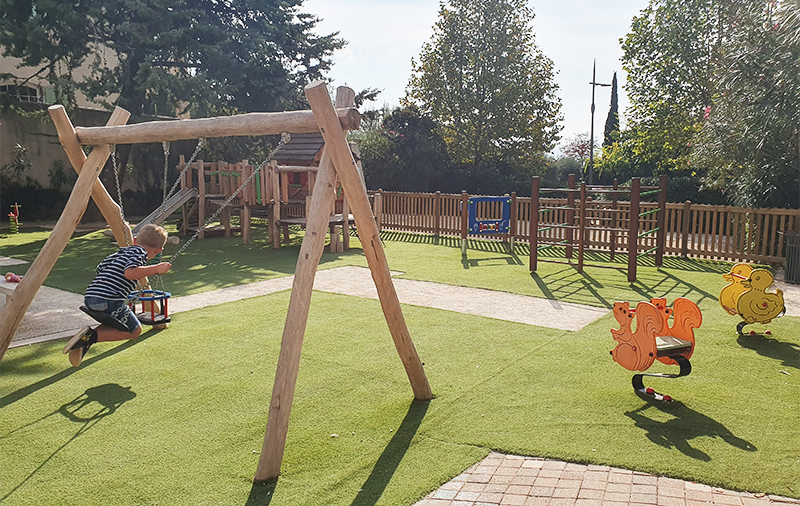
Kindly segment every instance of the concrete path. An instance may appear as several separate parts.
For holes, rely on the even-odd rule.
[[[567,303],[501,292],[395,278],[394,283],[401,303],[434,308],[564,330],[578,330],[608,313],[606,309]],[[13,347],[70,336],[83,326],[95,322],[77,308],[83,303],[81,295],[42,286],[33,301],[20,326],[11,345]],[[170,299],[169,310],[171,315],[190,310],[287,290],[292,287],[294,276],[290,276]],[[374,299],[378,296],[368,268],[350,266],[337,268],[318,271],[315,280],[314,290]]]

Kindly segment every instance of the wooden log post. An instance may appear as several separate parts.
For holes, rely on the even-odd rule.
[[[115,202],[99,179],[98,179],[92,189],[92,198],[109,226],[117,243],[121,246],[134,243],[129,224],[123,222],[120,206]],[[55,105],[48,108],[49,113],[59,134],[59,139],[74,170],[79,174],[87,158],[82,149],[81,144],[75,135],[75,130],[62,105]],[[129,112],[117,106],[108,121],[108,125],[121,125],[127,122],[130,116]]]
[[[205,219],[206,186],[205,179],[205,165],[203,161],[199,159],[195,162],[197,166],[198,180],[198,223],[197,225],[200,232],[197,239],[204,239],[205,235],[205,231],[203,227]],[[213,189],[211,191],[213,194]]]
[[[462,255],[466,255],[467,244],[469,212],[468,208],[469,204],[469,196],[466,191],[467,190],[462,190],[461,197],[461,251]]]
[[[691,205],[691,201],[685,200],[683,207],[682,219],[681,238],[681,256],[685,258],[688,257],[689,243],[690,227]],[[737,234],[738,232],[738,226],[737,228]]]
[[[312,208],[306,223],[306,232],[298,259],[270,406],[264,443],[255,478],[256,482],[278,477],[284,452],[289,419],[299,366],[300,355],[308,314],[314,278],[322,253],[330,211],[335,197],[334,183],[336,179],[336,167],[352,208],[363,246],[389,327],[408,374],[416,399],[431,399],[432,395],[420,361],[407,330],[399,304],[366,193],[361,183],[345,138],[345,132],[337,120],[324,82],[318,81],[306,86],[306,93],[324,138],[325,145],[312,198]],[[337,93],[337,106],[353,103],[355,96],[353,90],[341,87]]]
[[[319,128],[311,110],[298,111],[254,113],[208,118],[162,121],[155,121],[133,125],[94,127],[76,127],[75,132],[81,144],[97,145],[102,144],[125,144],[172,141],[215,137],[277,135],[284,132],[303,133],[317,132]],[[356,108],[337,109],[336,114],[342,128],[350,130],[359,128],[361,116]]]
[[[573,258],[575,214],[575,192],[570,191],[567,195],[567,203],[566,218],[567,228],[565,228],[566,254],[566,258],[570,260]],[[576,188],[576,178],[575,174],[570,174],[568,177],[568,186],[571,190]]]
[[[616,247],[618,220],[618,215],[617,211],[618,207],[618,195],[616,191],[618,188],[618,181],[615,177],[613,181],[612,206],[610,226],[611,229],[610,234],[610,260],[614,262],[616,251]]]
[[[579,218],[578,241],[578,265],[577,269],[578,273],[583,273],[584,259],[584,254],[586,239],[586,216],[588,204],[587,199],[587,190],[585,182],[581,182],[580,189],[580,205]]]
[[[657,221],[656,225],[658,228],[656,239],[655,265],[660,268],[663,264],[663,258],[666,241],[666,207],[667,201],[668,179],[666,175],[661,175],[659,179],[659,187],[660,191],[658,201],[658,205],[659,211],[657,215]]]
[[[510,213],[510,217],[509,246],[509,251],[513,256],[514,252],[514,244],[517,233],[517,195],[515,191],[511,193]]]
[[[373,207],[373,213],[375,217],[376,224],[379,232],[382,230],[383,215],[383,211],[382,190],[379,189],[374,195],[373,198],[374,202]]]
[[[85,158],[78,171],[79,175],[63,211],[52,232],[12,295],[4,306],[0,307],[0,359],[1,361],[35,295],[54,266],[76,228],[88,204],[89,198],[98,192],[97,201],[99,208],[101,200],[108,214],[109,225],[114,221],[119,232],[121,218],[118,213],[114,218],[114,209],[105,198],[108,194],[102,186],[97,187],[98,177],[110,154],[109,145],[99,145]],[[83,154],[73,128],[61,106],[52,106],[51,110],[59,119],[55,121],[60,141],[68,154],[71,163],[77,163],[80,158],[75,150],[76,147]],[[110,125],[125,123],[129,116],[128,112],[118,108],[109,121]],[[120,235],[122,242],[125,236]],[[118,206],[115,211],[119,213]],[[101,191],[105,196],[100,195]]]
[[[529,270],[534,273],[537,269],[538,253],[538,238],[539,218],[540,176],[533,176],[532,181],[531,198],[529,224],[529,241],[530,247]]]
[[[628,273],[627,278],[629,283],[635,282],[637,273],[638,239],[640,204],[640,178],[636,177],[631,179],[631,188],[629,226],[628,263]]]
[[[434,199],[434,237],[438,239],[441,233],[441,191],[436,191]]]

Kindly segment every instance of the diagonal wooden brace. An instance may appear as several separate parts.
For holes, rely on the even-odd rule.
[[[85,210],[100,173],[110,154],[109,145],[96,146],[82,165],[78,178],[62,213],[47,241],[19,284],[14,293],[0,309],[0,359],[1,361],[35,295],[54,266],[76,228]],[[109,123],[113,121],[123,124],[127,121],[129,115],[125,112],[112,116]],[[59,138],[69,138],[69,132],[59,132]]]

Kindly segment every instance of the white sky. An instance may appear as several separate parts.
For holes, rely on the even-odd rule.
[[[395,107],[404,93],[411,71],[411,59],[418,57],[423,44],[431,40],[434,25],[438,18],[439,0],[306,0],[300,10],[323,18],[315,33],[326,34],[337,31],[349,44],[333,56],[334,65],[329,75],[334,81],[334,86],[346,85],[358,92],[369,87],[383,90],[376,101],[364,107],[376,108],[385,103]],[[618,40],[628,33],[632,18],[648,5],[648,0],[528,0],[535,14],[533,25],[537,45],[554,63],[564,119],[561,141],[590,131],[591,82],[593,58],[597,63],[597,82],[610,84],[613,72],[617,71],[620,99],[620,113],[624,124],[624,111],[628,104],[624,89],[625,75],[619,60],[623,53]],[[596,108],[594,121],[595,141],[602,140],[603,129],[610,105],[610,88],[597,87],[595,91]]]

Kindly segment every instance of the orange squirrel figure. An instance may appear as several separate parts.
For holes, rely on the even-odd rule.
[[[664,320],[660,312],[653,304],[646,302],[639,302],[635,310],[630,310],[630,302],[616,302],[613,306],[614,316],[620,325],[620,329],[611,329],[612,337],[619,343],[611,353],[615,361],[627,369],[637,371],[643,371],[649,368],[655,360],[657,351],[655,337],[661,334],[664,327]],[[632,331],[632,324],[636,318],[636,330]]]
[[[613,307],[614,315],[620,325],[620,329],[611,329],[612,337],[619,343],[611,353],[615,361],[627,369],[635,371],[645,371],[657,360],[670,365],[677,364],[673,354],[660,354],[656,337],[670,336],[684,341],[688,344],[677,354],[688,360],[693,352],[695,341],[693,330],[702,324],[702,315],[696,304],[689,299],[677,298],[671,308],[667,307],[666,298],[654,298],[649,302],[639,302],[635,310],[630,310],[629,302],[616,302]],[[636,319],[636,330],[632,331],[632,322]],[[673,317],[673,325],[669,325],[669,318]]]
[[[618,344],[610,353],[615,361],[627,369],[634,371],[646,371],[656,360],[669,365],[678,365],[680,369],[677,374],[639,372],[632,377],[632,386],[641,397],[670,402],[672,397],[657,392],[652,388],[646,388],[643,383],[643,377],[677,378],[690,374],[691,366],[689,359],[692,355],[695,343],[693,329],[700,327],[702,320],[701,312],[695,303],[685,298],[676,298],[672,308],[667,306],[666,298],[653,298],[648,302],[639,302],[633,311],[628,302],[616,302],[613,306],[614,315],[620,326],[620,329],[611,329],[612,336]],[[637,328],[632,331],[632,325],[635,318]]]

